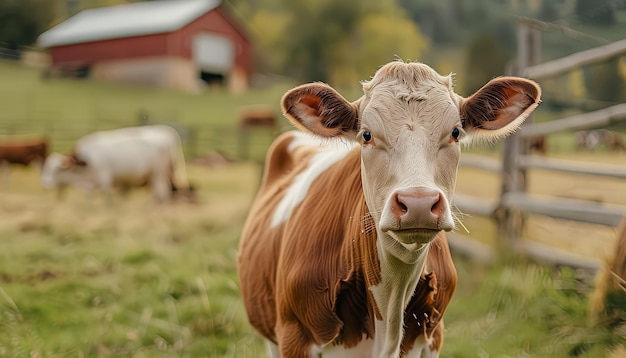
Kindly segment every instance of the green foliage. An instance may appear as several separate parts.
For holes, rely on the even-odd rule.
[[[52,7],[52,2],[47,0],[5,0],[0,2],[0,47],[4,47],[12,49],[17,49],[23,46],[30,46],[34,44],[39,34],[45,30],[52,19],[53,14]]]
[[[586,87],[590,97],[594,100],[603,103],[603,107],[612,104],[622,103],[626,97],[626,90],[625,79],[620,72],[619,63],[619,58],[614,58],[605,62],[588,66],[584,71]]]
[[[541,7],[539,13],[539,19],[546,21],[556,21],[559,17],[559,9],[556,0],[543,0],[541,3]]]
[[[340,2],[325,1],[309,2],[303,1],[286,3],[280,10],[270,11],[264,9],[252,10],[252,19],[251,26],[260,46],[261,59],[266,69],[279,71],[304,81],[324,81],[338,86],[353,85],[371,76],[378,66],[393,59],[395,55],[416,59],[420,57],[426,46],[426,41],[421,36],[418,27],[407,19],[402,11],[393,0],[381,2],[349,0]]]
[[[615,9],[612,0],[576,0],[575,12],[579,20],[583,23],[605,26],[614,24],[616,20],[615,15]]]
[[[493,78],[501,75],[504,71],[505,66],[510,57],[505,52],[498,44],[493,36],[486,34],[477,37],[469,43],[467,51],[468,53],[466,66],[465,90],[467,94],[472,93],[477,90]]]
[[[378,14],[372,14],[363,18],[359,25],[358,34],[360,43],[355,50],[356,58],[360,59],[356,64],[356,73],[373,75],[377,68],[381,65],[392,60],[394,55],[406,60],[418,60],[427,47],[427,41],[421,36],[419,31],[413,22],[401,17],[397,18]],[[341,85],[345,86],[355,83],[350,77],[347,81],[336,81]],[[350,64],[348,64],[348,68],[344,68],[344,73],[350,70]]]

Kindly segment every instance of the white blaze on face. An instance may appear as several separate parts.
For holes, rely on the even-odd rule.
[[[271,225],[272,228],[276,227],[289,219],[293,211],[305,198],[312,184],[317,177],[333,165],[342,159],[354,148],[354,144],[340,141],[334,141],[324,140],[299,132],[294,132],[294,139],[287,149],[291,152],[301,147],[305,146],[317,148],[318,152],[312,157],[306,170],[297,175],[294,180],[286,191],[285,195],[276,208],[273,217]]]
[[[363,141],[362,160],[362,171],[364,192],[369,207],[381,231],[398,231],[404,228],[393,209],[398,193],[405,193],[418,197],[425,192],[435,197],[440,194],[441,210],[441,218],[421,227],[422,219],[412,219],[408,229],[451,230],[455,227],[449,201],[454,191],[457,168],[460,156],[460,146],[457,140],[451,139],[451,133],[456,128],[463,131],[457,102],[450,86],[450,78],[432,74],[429,78],[419,82],[419,86],[408,96],[398,91],[407,89],[396,84],[392,85],[386,84],[376,87],[375,80],[364,86],[366,95],[361,105],[361,128],[357,140]],[[365,143],[362,136],[365,130],[374,138],[369,142]],[[425,213],[430,215],[430,205]]]

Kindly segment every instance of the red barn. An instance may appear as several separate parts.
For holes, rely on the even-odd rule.
[[[48,50],[51,57],[52,70],[129,83],[173,88],[188,91],[198,91],[206,84],[216,82],[227,85],[234,90],[246,89],[251,72],[252,52],[251,44],[244,31],[237,25],[219,0],[160,0],[85,10],[43,33],[39,38],[39,44]]]

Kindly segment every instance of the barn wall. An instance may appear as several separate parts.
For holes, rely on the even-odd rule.
[[[124,38],[69,45],[53,47],[49,49],[53,66],[74,65],[87,65],[102,61],[107,61],[158,56],[164,56],[167,52],[167,39],[165,34],[150,35]]]
[[[91,73],[94,78],[131,84],[175,89],[187,92],[196,92],[201,89],[197,66],[191,60],[174,57],[149,57],[151,58],[116,60],[100,62],[94,65]]]
[[[231,20],[229,20],[223,9],[218,8],[203,15],[178,31],[168,34],[168,53],[186,58],[192,58],[192,41],[194,36],[199,33],[208,32],[214,34],[221,35],[230,39],[235,44],[235,66],[239,72],[243,71],[247,78],[252,70],[252,55],[250,43],[244,34],[232,24]]]

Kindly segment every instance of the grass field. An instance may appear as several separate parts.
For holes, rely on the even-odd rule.
[[[198,188],[199,204],[154,205],[146,191],[135,191],[128,198],[117,197],[110,203],[71,190],[63,201],[39,188],[38,174],[35,168],[13,168],[7,182],[0,182],[0,357],[265,357],[262,339],[249,327],[241,301],[236,271],[237,241],[261,174],[260,166],[251,162],[212,167],[189,165],[189,176]],[[593,279],[583,272],[546,267],[517,258],[498,261],[486,267],[455,254],[459,278],[459,287],[446,315],[446,340],[441,357],[626,357],[624,332],[611,332],[589,323],[588,297],[593,289]],[[143,108],[155,113],[178,113],[177,119],[183,124],[233,128],[233,113],[240,104],[263,103],[275,105],[285,89],[280,86],[235,97],[219,91],[194,95],[69,80],[53,80],[40,84],[36,71],[0,62],[0,124],[26,122],[36,128],[44,128],[48,122],[58,129],[84,126],[95,121],[102,127],[133,123],[137,111]],[[583,254],[603,258],[612,248],[614,230],[536,218],[526,239],[547,242]],[[626,192],[623,181],[557,176],[539,172],[532,174],[530,188],[533,193],[592,198],[626,205]],[[462,168],[457,185],[459,192],[495,198],[500,187],[496,177]],[[493,244],[496,240],[492,222],[482,218],[468,217],[464,220],[472,238]],[[564,158],[624,163],[626,154],[608,155],[603,152],[581,154],[561,149],[555,155]],[[73,136],[55,129],[53,140]],[[566,146],[569,139],[563,137],[556,145]]]

